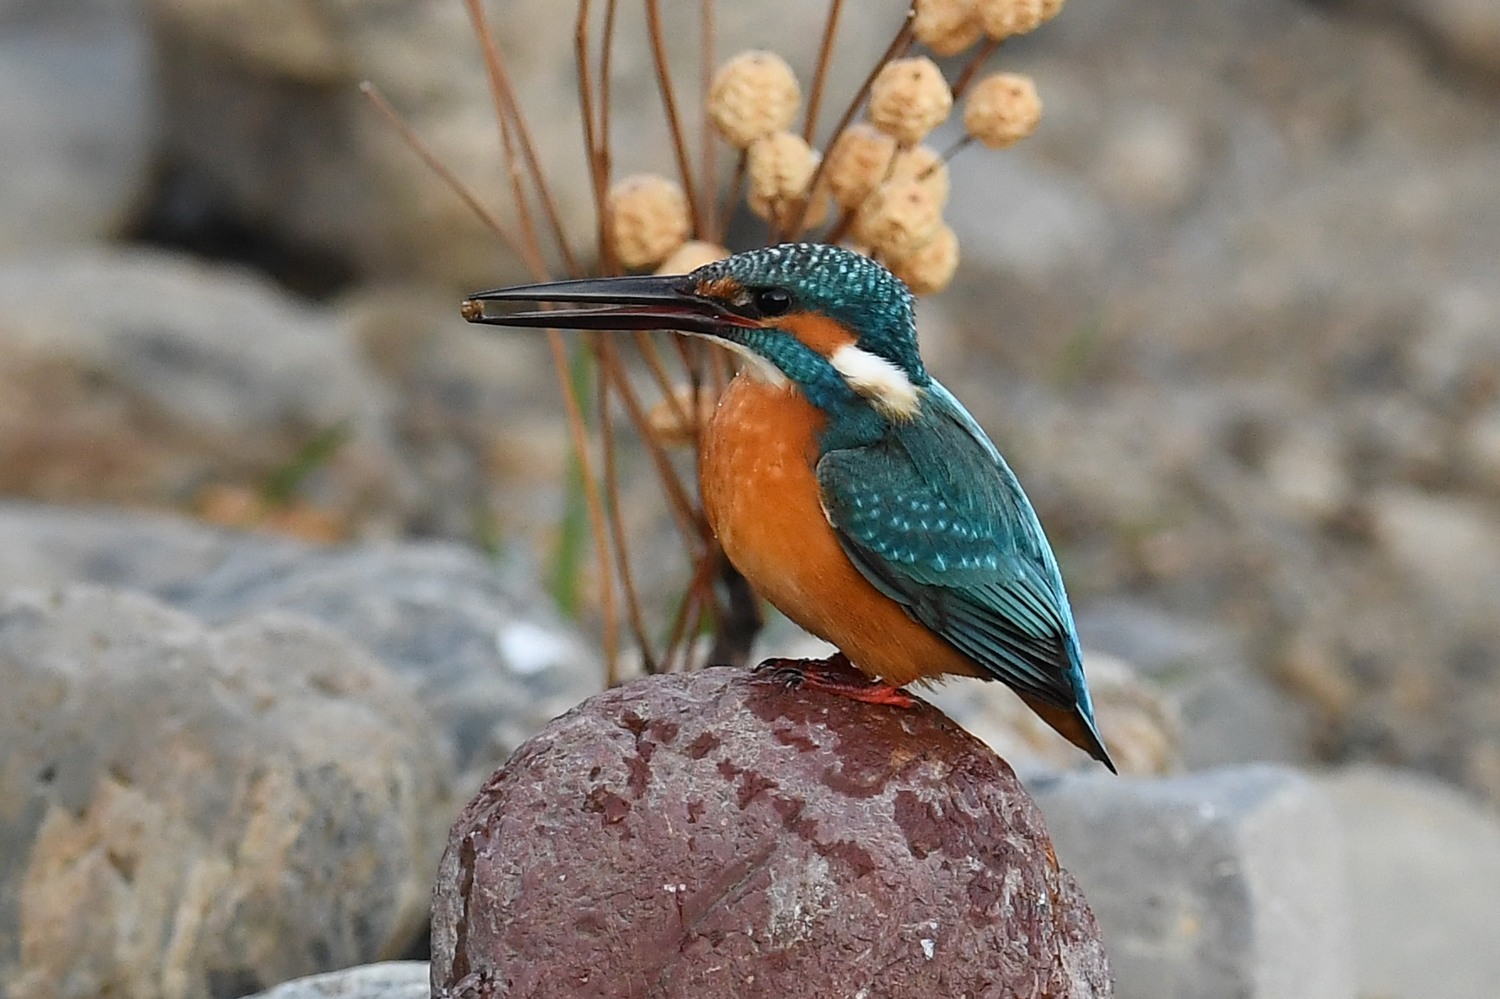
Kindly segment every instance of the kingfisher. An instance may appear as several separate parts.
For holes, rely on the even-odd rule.
[[[462,305],[467,321],[502,326],[620,331],[662,329],[708,338],[744,357],[702,436],[699,466],[701,497],[709,523],[727,559],[763,597],[795,623],[840,649],[831,660],[797,665],[775,659],[793,678],[875,703],[911,704],[901,687],[955,675],[1002,681],[1063,737],[1115,771],[1096,724],[1076,629],[1059,567],[1032,506],[1000,452],[969,412],[925,367],[919,352],[912,294],[898,278],[870,257],[827,244],[792,243],[741,252],[683,275],[610,277],[525,285],[475,294]],[[521,301],[563,308],[504,312],[491,308]]]

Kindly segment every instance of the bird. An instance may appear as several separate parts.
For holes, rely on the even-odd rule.
[[[698,478],[705,515],[726,557],[757,593],[803,629],[837,647],[839,654],[811,670],[773,659],[791,677],[874,703],[912,704],[900,687],[959,675],[1001,681],[1063,737],[1115,772],[1095,719],[1077,630],[1057,561],[1028,497],[999,451],[967,409],[928,371],[919,352],[913,295],[899,279],[872,258],[833,245],[803,242],[749,249],[683,274],[589,278],[509,287],[472,295],[460,309],[469,322],[512,327],[671,331],[710,339],[743,357],[702,436]],[[500,312],[525,301],[550,308]]]

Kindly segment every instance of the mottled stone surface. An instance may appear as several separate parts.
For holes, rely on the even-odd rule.
[[[1342,834],[1329,797],[1306,776],[1286,768],[1261,765],[1214,770],[1173,779],[1137,780],[1090,774],[1070,774],[1030,784],[1054,837],[1058,855],[1087,892],[1110,953],[1120,999],[1354,999],[1356,990]]]
[[[1004,762],[934,709],[891,710],[812,691],[793,692],[744,671],[715,667],[694,674],[650,677],[597,696],[548,726],[491,779],[455,824],[434,895],[433,989],[494,996],[867,996],[1104,996],[1112,992],[1093,917],[1071,878],[1058,868],[1037,809]]]
[[[232,997],[296,976],[400,954],[421,930],[440,839],[429,816],[446,797],[447,762],[432,719],[414,704],[408,687],[346,638],[301,616],[265,613],[215,631],[144,596],[89,586],[56,590],[14,590],[0,596],[0,918],[0,995],[45,999]]]

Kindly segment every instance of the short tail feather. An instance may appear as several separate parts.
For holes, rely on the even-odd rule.
[[[1027,694],[1018,692],[1023,701],[1050,726],[1070,742],[1100,762],[1113,773],[1119,773],[1112,761],[1093,720],[1082,708],[1076,705],[1070,709],[1059,708]]]

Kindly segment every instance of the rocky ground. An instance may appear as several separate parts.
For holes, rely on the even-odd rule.
[[[601,675],[588,621],[564,622],[542,594],[568,449],[543,344],[476,333],[456,318],[458,294],[521,272],[366,106],[353,85],[373,79],[460,175],[498,191],[498,139],[463,5],[89,0],[65,5],[0,1],[0,680],[0,995],[241,995],[293,976],[412,953],[446,827],[484,776],[544,722],[597,689]],[[1500,67],[1500,10],[1482,0],[1244,0],[1146,5],[1090,0],[1004,50],[1006,65],[1035,76],[1047,110],[1039,135],[1006,154],[963,154],[952,168],[963,263],[956,287],[922,306],[929,364],[991,430],[1022,476],[1059,550],[1094,660],[1107,736],[1130,755],[1136,781],[1063,773],[1072,762],[998,692],[962,684],[938,702],[1019,765],[1100,920],[1122,995],[1477,996],[1492,993],[1500,855]],[[493,13],[575,232],[590,227],[570,84],[571,23],[549,0],[522,0]],[[625,35],[619,65],[619,169],[669,169],[644,51]],[[808,66],[822,12],[779,0],[723,9],[724,50],[765,44]],[[893,16],[853,18],[830,88],[847,94],[888,35]],[[670,536],[642,467],[624,512],[645,539]],[[401,965],[361,972],[399,995],[410,984]],[[676,564],[646,560],[647,576],[671,583]],[[789,648],[796,636],[773,625],[765,648]]]

